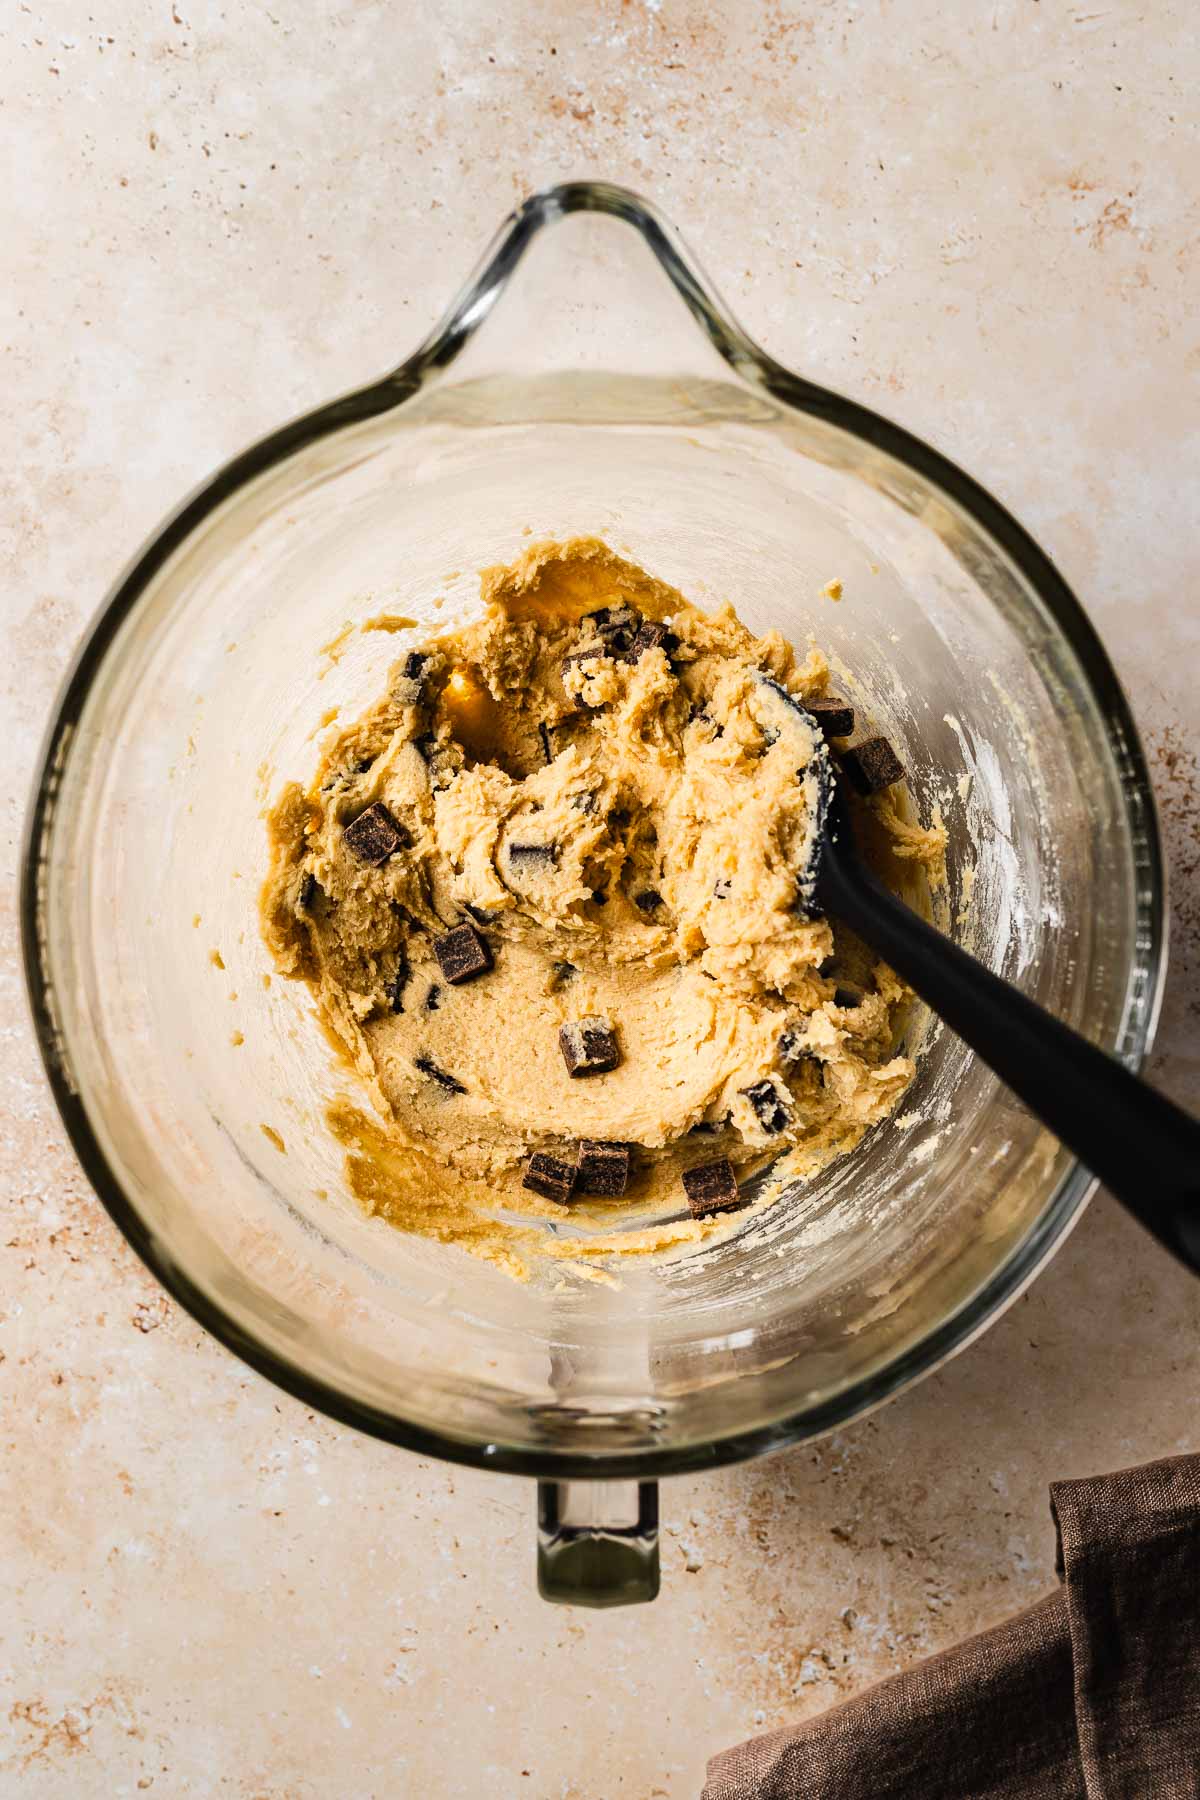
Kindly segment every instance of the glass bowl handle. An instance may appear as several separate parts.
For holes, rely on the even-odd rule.
[[[568,1480],[538,1482],[538,1589],[542,1598],[551,1602],[600,1608],[648,1602],[658,1595],[660,1580],[658,1537],[658,1486],[657,1482]]]

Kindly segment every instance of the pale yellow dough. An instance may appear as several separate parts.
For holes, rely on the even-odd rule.
[[[446,1240],[526,1277],[534,1255],[589,1259],[666,1249],[734,1228],[739,1214],[702,1222],[686,1216],[681,1170],[726,1155],[744,1178],[787,1151],[789,1173],[808,1173],[852,1145],[895,1106],[914,1073],[909,1058],[892,1053],[905,990],[841,930],[797,907],[797,877],[810,849],[819,739],[789,698],[822,693],[828,667],[815,648],[802,661],[776,632],[756,640],[727,606],[710,617],[593,538],[533,544],[513,565],[483,571],[481,620],[423,646],[433,657],[419,690],[397,661],[383,699],[326,745],[311,787],[288,786],[270,814],[271,866],[262,897],[262,931],[281,973],[309,982],[331,1036],[369,1086],[379,1118],[339,1101],[329,1121],[347,1147],[351,1186],[365,1206],[404,1229]],[[571,1156],[580,1137],[637,1146],[626,1199],[560,1206],[521,1187],[525,1160],[537,1148]],[[607,606],[670,624],[674,640],[629,662],[606,652],[563,667],[565,658],[606,642],[586,616]],[[571,1079],[559,1048],[559,1025],[595,1013],[612,1020],[622,1060],[612,1073]],[[432,943],[473,911],[495,957],[491,972],[457,987],[442,978]],[[346,825],[381,800],[412,840],[377,868],[357,860],[342,839]],[[875,806],[881,852],[937,865],[943,837],[904,818],[895,791]],[[749,1092],[771,1082],[787,1123],[768,1130]],[[420,1070],[418,1061],[454,1077],[459,1094]],[[546,1221],[571,1219],[574,1231],[550,1233]]]

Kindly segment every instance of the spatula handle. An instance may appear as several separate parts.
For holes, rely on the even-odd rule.
[[[1108,1188],[1127,1209],[1188,1267],[1200,1274],[1200,1123],[1009,984],[982,966],[893,895],[842,840],[823,857],[817,893],[825,910],[849,923]]]

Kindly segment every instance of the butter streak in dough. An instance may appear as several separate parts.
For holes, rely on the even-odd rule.
[[[326,744],[310,788],[287,786],[270,816],[271,868],[262,896],[262,930],[281,973],[309,982],[325,1022],[368,1086],[384,1124],[339,1101],[329,1120],[348,1150],[351,1185],[364,1205],[402,1228],[456,1244],[524,1277],[536,1252],[563,1259],[647,1253],[729,1231],[737,1220],[682,1220],[681,1169],[727,1154],[742,1178],[786,1150],[789,1176],[813,1171],[893,1109],[914,1073],[911,1060],[891,1053],[905,991],[890,973],[795,904],[813,823],[815,733],[789,700],[822,692],[828,668],[816,649],[801,663],[777,632],[756,640],[727,606],[710,617],[591,537],[532,545],[513,565],[483,571],[481,620],[425,646],[432,659],[420,690],[398,661],[384,699]],[[580,1136],[640,1145],[625,1200],[560,1207],[521,1188],[521,1168],[533,1148],[570,1152]],[[609,653],[562,665],[599,638],[584,615],[620,606],[669,625],[677,641],[628,663]],[[557,1045],[559,1025],[591,1013],[615,1023],[623,1061],[609,1074],[571,1080]],[[432,945],[474,909],[496,960],[487,976],[455,988],[443,981]],[[383,801],[413,841],[378,868],[358,862],[343,842],[344,827],[373,802]],[[878,815],[909,857],[933,861],[941,844],[885,805]],[[783,1132],[765,1130],[747,1090],[772,1081],[788,1115]],[[836,1004],[850,958],[863,989],[860,1005]],[[454,1094],[417,1066],[419,1060],[451,1075],[467,1091]],[[569,1218],[584,1231],[555,1237],[543,1222]],[[530,1216],[523,1226],[497,1216],[498,1209]]]

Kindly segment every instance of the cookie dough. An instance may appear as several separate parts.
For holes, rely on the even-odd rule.
[[[351,1187],[370,1211],[526,1274],[535,1253],[577,1260],[664,1249],[735,1228],[738,1217],[690,1218],[681,1175],[699,1164],[728,1157],[740,1182],[785,1154],[788,1174],[808,1173],[851,1146],[894,1107],[913,1076],[913,1061],[894,1051],[907,994],[889,970],[804,901],[822,740],[800,703],[826,693],[829,668],[815,647],[802,660],[777,632],[754,638],[728,605],[710,616],[594,538],[534,544],[513,565],[483,571],[481,619],[400,656],[377,705],[326,740],[312,784],[287,786],[269,816],[270,868],[260,904],[263,933],[280,973],[309,983],[326,1026],[369,1089],[379,1118],[339,1101],[329,1119],[348,1149]],[[579,1139],[632,1146],[628,1187],[620,1200],[554,1200],[522,1185],[531,1153],[574,1159]],[[942,839],[903,817],[893,788],[870,805],[904,857],[935,863]],[[600,1072],[570,1067],[600,1027],[609,1034]]]

